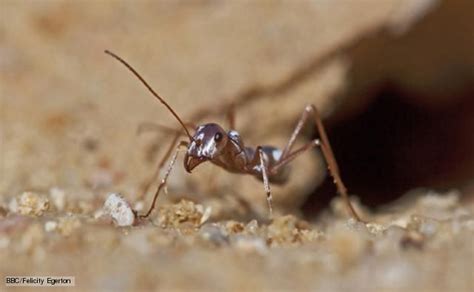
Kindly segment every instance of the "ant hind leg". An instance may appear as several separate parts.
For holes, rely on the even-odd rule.
[[[271,173],[276,173],[278,169],[287,164],[302,153],[316,146],[320,147],[327,164],[329,172],[333,179],[333,181],[336,186],[338,192],[344,200],[349,211],[355,220],[363,222],[356,212],[351,203],[345,186],[341,178],[338,165],[334,155],[328,138],[319,113],[317,109],[314,105],[307,105],[284,150],[280,159],[270,170]],[[314,115],[316,126],[320,139],[316,139],[308,143],[295,151],[291,152],[291,149],[295,141],[297,136],[308,120],[310,114]]]

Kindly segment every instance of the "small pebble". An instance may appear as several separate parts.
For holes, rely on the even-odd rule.
[[[205,209],[202,205],[193,203],[195,202],[185,200],[181,200],[181,201],[175,204],[167,205],[160,206],[159,211],[159,216],[158,218],[161,226],[166,227],[174,226],[175,228],[180,226],[197,227],[204,223],[203,219],[205,211]],[[205,217],[204,220],[208,220]]]
[[[49,209],[49,200],[45,197],[35,193],[31,192],[25,192],[18,198],[14,199],[15,203],[10,201],[10,211],[19,213],[23,215],[28,215],[39,216],[43,215],[43,213]]]
[[[235,221],[231,220],[233,221],[230,221],[226,222],[225,226],[228,231],[232,234],[241,233],[243,230],[244,232],[245,227],[242,223]]]
[[[256,234],[258,230],[258,224],[257,220],[254,219],[252,220],[247,224],[246,229],[250,234]]]
[[[386,227],[381,224],[379,224],[371,222],[372,223],[367,223],[366,226],[367,230],[373,235],[381,235],[386,229]]]
[[[110,215],[113,219],[117,226],[131,226],[135,221],[135,215],[129,203],[122,197],[116,193],[111,193],[108,197],[104,204],[103,208],[106,214]]]
[[[51,232],[56,230],[58,225],[58,223],[54,221],[48,221],[47,223],[46,221],[44,228],[46,232]]]

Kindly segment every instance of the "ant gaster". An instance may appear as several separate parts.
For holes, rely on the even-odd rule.
[[[300,154],[319,145],[327,163],[330,173],[337,188],[353,218],[359,221],[362,221],[352,206],[348,196],[346,188],[340,176],[338,166],[325,131],[317,108],[313,105],[307,105],[285,148],[281,150],[272,146],[259,146],[255,148],[246,147],[238,132],[234,128],[233,114],[230,118],[231,129],[227,132],[218,124],[210,123],[195,127],[195,132],[192,136],[188,130],[189,124],[184,123],[177,114],[162,97],[158,95],[136,70],[124,60],[107,49],[105,52],[120,62],[130,70],[159,101],[165,106],[181,125],[190,141],[182,141],[175,146],[182,132],[178,132],[163,162],[168,158],[172,151],[176,147],[166,172],[154,196],[151,206],[145,214],[137,217],[144,218],[149,216],[153,210],[159,193],[164,186],[176,160],[179,148],[183,147],[187,148],[184,160],[184,167],[189,173],[200,164],[208,161],[232,173],[249,174],[263,181],[264,189],[266,193],[270,216],[272,218],[272,197],[269,183],[282,184],[287,181],[289,172],[288,164]],[[295,150],[292,147],[300,131],[311,116],[313,115],[320,139],[315,139]],[[164,164],[160,163],[159,169]]]

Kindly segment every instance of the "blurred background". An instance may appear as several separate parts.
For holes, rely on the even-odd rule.
[[[128,71],[104,53],[104,49],[112,50],[131,63],[185,120],[196,122],[220,122],[226,127],[225,116],[229,104],[236,104],[237,127],[248,145],[272,144],[283,148],[306,104],[315,104],[322,112],[343,177],[351,193],[358,196],[363,204],[372,207],[391,202],[413,188],[459,189],[464,200],[472,199],[474,191],[474,28],[474,2],[468,0],[298,1],[18,1],[3,0],[0,4],[0,86],[1,91],[0,196],[5,199],[27,190],[45,191],[55,186],[80,199],[93,199],[113,190],[122,192],[132,200],[140,196],[140,187],[153,172],[156,164],[171,138],[161,133],[135,134],[141,122],[154,122],[173,127],[179,126],[173,118]],[[191,175],[185,174],[180,160],[170,178],[170,199],[188,198],[213,204],[218,215],[232,217],[241,201],[254,206],[259,213],[267,211],[262,184],[249,176],[230,175],[215,167],[202,165]],[[291,181],[284,187],[274,186],[275,201],[281,212],[304,212],[309,218],[326,206],[336,192],[330,180],[325,178],[324,163],[315,151],[293,162]],[[300,144],[315,136],[309,125],[301,138]]]

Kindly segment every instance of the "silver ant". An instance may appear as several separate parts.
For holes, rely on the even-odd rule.
[[[188,130],[189,123],[185,124],[167,102],[161,97],[155,91],[133,67],[120,57],[105,49],[105,53],[116,59],[131,71],[158,100],[165,106],[181,125],[190,142],[182,141],[175,146],[182,132],[178,131],[162,162],[166,160],[175,147],[174,152],[166,172],[155,193],[151,206],[145,214],[136,216],[140,218],[147,218],[155,208],[156,201],[160,192],[166,184],[169,175],[176,161],[179,150],[182,146],[187,148],[184,159],[184,168],[189,173],[200,164],[208,161],[232,173],[249,174],[262,181],[266,193],[270,219],[273,215],[272,198],[270,183],[283,184],[288,180],[289,174],[288,164],[299,155],[310,149],[319,146],[327,163],[329,171],[337,188],[353,218],[358,221],[362,221],[351,204],[344,184],[340,176],[338,166],[333,153],[320,116],[317,108],[313,105],[307,105],[286,146],[283,150],[272,146],[257,146],[256,148],[246,147],[240,135],[234,128],[234,115],[229,115],[230,130],[226,132],[222,127],[215,123],[209,123],[195,127],[194,136]],[[307,143],[296,150],[291,149],[302,128],[309,119],[311,114],[314,118],[319,137]],[[164,164],[160,162],[159,169]]]

